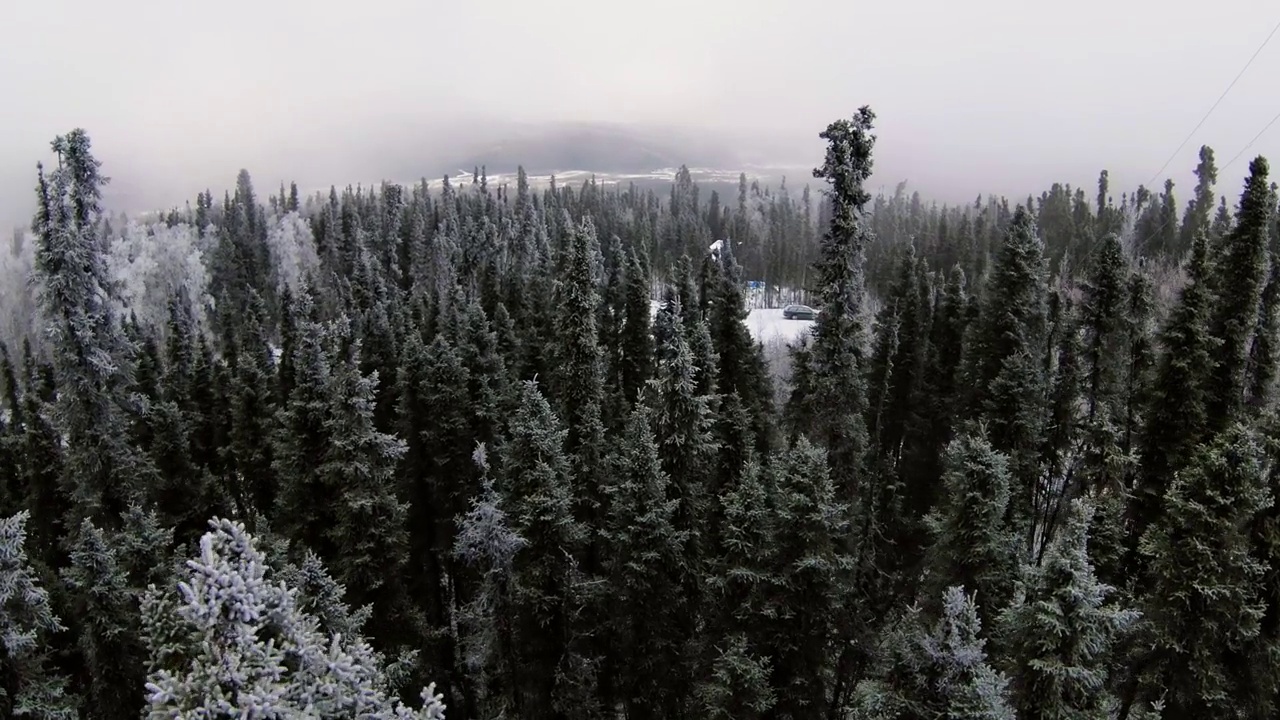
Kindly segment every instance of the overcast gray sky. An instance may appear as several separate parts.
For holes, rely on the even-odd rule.
[[[649,0],[627,3],[598,0],[348,1],[4,0],[0,59],[0,221],[28,214],[36,160],[46,158],[50,138],[75,126],[86,127],[115,182],[189,197],[202,186],[228,187],[243,165],[265,189],[293,174],[324,175],[323,184],[370,179],[344,176],[370,172],[369,139],[401,137],[412,126],[459,120],[595,120],[682,124],[765,134],[815,164],[821,149],[815,137],[826,123],[869,103],[880,117],[876,185],[903,180],[942,200],[969,199],[981,190],[1019,197],[1059,179],[1093,187],[1099,168],[1110,168],[1117,194],[1149,180],[1280,19],[1276,0],[1084,0],[1050,3],[1007,0],[877,0]],[[1198,146],[1209,142],[1225,163],[1280,110],[1280,37],[1276,38],[1169,168],[1186,200]],[[1260,152],[1280,161],[1279,123],[1220,178],[1219,190],[1236,196],[1249,157]]]

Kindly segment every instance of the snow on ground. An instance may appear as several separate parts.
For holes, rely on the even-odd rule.
[[[776,341],[791,343],[797,342],[805,332],[809,332],[814,323],[806,320],[788,320],[784,318],[782,309],[752,309],[745,322],[752,336],[756,341],[766,344]],[[656,316],[660,303],[656,301],[650,301],[651,317]]]
[[[807,320],[789,320],[784,318],[782,309],[755,309],[750,311],[746,323],[753,338],[757,341],[767,345],[771,342],[780,339],[787,343],[794,343],[799,341],[804,333],[810,332],[814,322]]]

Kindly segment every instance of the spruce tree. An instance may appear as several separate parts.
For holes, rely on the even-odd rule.
[[[778,696],[773,712],[779,718],[812,717],[825,711],[831,695],[830,675],[843,604],[851,593],[852,558],[844,551],[841,540],[848,530],[846,510],[838,500],[822,452],[803,439],[781,456],[772,467],[779,523],[774,538],[777,553],[778,615],[772,645],[774,652],[773,677]]]
[[[1118,608],[1110,598],[1113,588],[1097,580],[1088,553],[1088,532],[1094,510],[1083,500],[1073,502],[1065,526],[1039,566],[1033,570],[1023,597],[1000,617],[1008,650],[1012,703],[1022,719],[1035,720],[1050,718],[1109,719],[1114,699],[1108,692],[1108,681],[1113,662],[1112,653],[1117,641],[1132,628],[1139,616],[1135,611]]]
[[[1011,487],[1009,515],[1024,545],[1031,546],[1036,497],[1037,457],[1041,440],[1043,399],[1046,388],[1044,354],[1047,350],[1047,294],[1042,247],[1032,215],[1020,205],[1013,218],[983,294],[979,321],[971,334],[965,378],[970,390],[969,414],[985,419],[992,448],[1009,455],[1011,473],[1017,482]]]
[[[736,634],[726,638],[717,649],[717,655],[706,678],[698,682],[696,698],[703,717],[709,720],[753,720],[766,717],[776,703],[776,695],[770,685],[771,666],[768,659],[752,652],[745,634]]]
[[[335,504],[327,508],[317,508],[310,521],[321,523],[324,542],[314,550],[327,560],[339,582],[348,588],[356,605],[375,604],[369,632],[378,642],[399,646],[399,629],[405,627],[408,599],[398,579],[408,566],[407,506],[396,493],[395,470],[406,449],[401,439],[378,431],[375,425],[377,374],[365,376],[359,370],[360,343],[344,336],[350,330],[340,324],[336,329],[340,347],[326,391],[328,396],[325,423],[329,446],[316,467],[317,480]]]
[[[1251,339],[1246,370],[1246,401],[1249,408],[1260,409],[1269,407],[1272,399],[1278,354],[1277,343],[1280,338],[1280,258],[1271,252],[1266,284],[1261,295],[1255,330]],[[1272,241],[1280,243],[1280,237]]]
[[[621,380],[624,398],[630,406],[637,402],[652,373],[653,361],[653,344],[649,295],[649,279],[637,255],[635,247],[630,247],[627,252],[625,306],[621,342]]]
[[[716,451],[709,397],[699,392],[697,379],[699,368],[689,345],[687,328],[679,298],[674,298],[668,305],[669,321],[674,324],[669,333],[661,334],[668,344],[658,348],[657,368],[649,389],[649,407],[661,465],[671,484],[671,495],[676,502],[673,527],[684,535],[684,562],[679,566],[681,602],[689,610],[679,617],[680,635],[688,653],[684,659],[685,677],[689,676],[695,650],[692,644],[697,634],[698,609],[702,607],[704,571],[708,554],[706,530],[709,513],[708,482]]]
[[[925,628],[918,610],[910,609],[885,639],[880,666],[872,677],[859,684],[852,716],[861,720],[909,720],[915,718],[964,718],[972,720],[1013,720],[1015,714],[1007,699],[1007,678],[992,668],[987,659],[984,640],[979,636],[981,625],[973,598],[960,587],[949,587],[941,597],[941,615],[931,628]]]
[[[299,607],[297,591],[269,578],[272,569],[241,524],[215,519],[200,543],[200,554],[188,563],[188,577],[178,585],[178,598],[152,587],[142,601],[145,636],[150,658],[145,696],[151,718],[183,715],[288,718],[301,715],[366,717],[384,720],[415,718],[442,720],[444,706],[432,685],[422,691],[424,706],[415,712],[394,701],[382,661],[362,638],[325,634],[316,618]]]
[[[694,611],[681,591],[687,532],[678,529],[675,523],[679,501],[671,496],[669,478],[662,468],[656,440],[643,406],[632,412],[621,437],[621,444],[611,461],[611,480],[604,490],[607,507],[603,544],[604,563],[609,585],[609,636],[614,665],[622,670],[618,691],[628,717],[672,717],[680,714],[685,698],[678,696],[685,650],[681,618]]]
[[[135,598],[116,551],[103,532],[86,520],[81,526],[75,546],[70,554],[71,566],[63,571],[63,577],[72,595],[72,606],[75,612],[73,626],[78,638],[78,648],[86,671],[84,712],[87,717],[107,719],[138,715],[142,708],[142,697],[138,691],[145,678],[145,654],[140,640]]]
[[[426,347],[417,331],[411,331],[401,344],[401,360],[397,378],[398,434],[407,447],[399,466],[399,493],[407,503],[408,567],[415,569],[404,582],[409,593],[415,598],[429,628],[445,628],[451,626],[456,601],[467,602],[465,588],[459,587],[466,578],[450,549],[458,532],[457,518],[466,512],[475,491],[471,481],[476,469],[468,461],[467,447],[473,444],[469,392],[469,374],[454,346],[440,334]],[[455,667],[453,643],[448,634],[435,633],[423,642],[425,661],[436,667]],[[451,690],[453,678],[445,677],[440,681]]]
[[[1272,192],[1268,184],[1268,162],[1260,157],[1250,163],[1250,173],[1241,197],[1237,223],[1230,233],[1223,238],[1213,270],[1214,295],[1209,322],[1210,333],[1219,344],[1215,353],[1213,371],[1209,384],[1207,420],[1211,429],[1222,430],[1237,416],[1245,397],[1246,383],[1245,373],[1251,339],[1258,322],[1259,305],[1268,274],[1268,252],[1270,225],[1275,209]]]
[[[464,664],[470,675],[477,706],[486,717],[497,717],[514,711],[517,672],[512,621],[512,573],[515,556],[527,545],[526,541],[512,530],[500,496],[486,477],[485,485],[460,523],[452,553],[465,565],[482,573],[480,585],[474,596],[461,610],[459,620],[462,635]],[[476,461],[487,470],[488,462],[482,446],[477,446]]]
[[[78,128],[52,142],[59,166],[47,176],[41,168],[37,191],[38,209],[32,225],[36,235],[35,274],[57,379],[56,425],[65,438],[65,477],[76,515],[112,522],[133,496],[147,492],[154,476],[147,460],[127,444],[126,396],[131,383],[131,352],[115,318],[105,252],[99,232],[101,219],[100,196],[107,179],[99,173],[100,162],[92,155],[89,136]]]
[[[604,427],[602,423],[604,367],[597,326],[600,301],[592,269],[596,240],[594,228],[589,222],[573,229],[565,276],[558,286],[556,318],[556,365],[553,387],[568,434],[566,449],[574,459],[575,475],[582,484],[575,500],[594,512],[599,503],[593,481],[602,461]]]
[[[1163,351],[1158,362],[1151,390],[1151,401],[1142,430],[1140,447],[1141,469],[1129,514],[1134,539],[1133,548],[1148,526],[1159,521],[1163,511],[1163,499],[1175,472],[1181,470],[1190,459],[1194,447],[1206,437],[1211,387],[1209,374],[1212,370],[1217,344],[1207,332],[1211,302],[1207,239],[1202,233],[1194,239],[1191,258],[1187,267],[1188,283],[1183,289],[1159,337]]]
[[[748,313],[745,301],[741,268],[733,254],[731,242],[723,244],[714,264],[715,274],[711,281],[711,298],[708,322],[717,356],[717,388],[726,395],[736,393],[750,417],[757,450],[763,453],[769,449],[771,417],[773,413],[772,388],[760,345],[753,340],[745,323]]]
[[[230,429],[230,447],[231,463],[236,474],[237,506],[242,516],[250,516],[250,509],[266,514],[273,512],[276,494],[270,437],[276,406],[273,380],[276,374],[276,367],[267,335],[265,309],[257,293],[250,290],[245,318],[238,335],[229,391],[231,416]]]
[[[1008,523],[1006,511],[1011,494],[1011,480],[1008,458],[992,447],[981,427],[969,427],[948,445],[945,457],[944,490],[938,506],[925,521],[932,541],[925,558],[922,592],[926,605],[941,597],[948,586],[962,585],[975,591],[980,615],[990,623],[1012,598],[1017,577],[1017,559],[1014,553],[1014,534]]]
[[[515,557],[512,572],[512,623],[518,653],[515,671],[515,714],[524,717],[547,717],[560,710],[563,697],[558,681],[558,671],[570,662],[570,644],[575,633],[574,618],[581,604],[578,590],[573,581],[577,563],[588,539],[585,528],[574,518],[572,468],[564,449],[567,433],[534,382],[523,382],[520,407],[513,419],[508,438],[501,451],[500,479],[504,504],[509,514],[511,530],[528,543]]]
[[[819,136],[828,142],[824,163],[813,174],[830,182],[831,221],[821,243],[816,282],[820,312],[814,327],[814,341],[806,359],[813,385],[806,400],[816,429],[815,442],[827,449],[833,479],[841,494],[849,498],[858,495],[863,457],[868,442],[864,417],[866,407],[864,317],[865,294],[864,263],[865,250],[872,237],[864,219],[864,207],[871,198],[862,185],[871,173],[875,136],[871,133],[876,115],[864,105],[853,118],[835,121]]]
[[[1266,456],[1255,432],[1235,424],[1216,440],[1198,447],[1186,468],[1177,474],[1165,497],[1161,521],[1148,527],[1141,540],[1141,552],[1148,565],[1142,580],[1142,609],[1149,632],[1141,646],[1150,650],[1137,661],[1147,701],[1166,696],[1166,719],[1233,716],[1243,709],[1239,694],[1244,678],[1232,664],[1257,636],[1265,608],[1263,578],[1264,566],[1251,552],[1250,524],[1256,514],[1273,502],[1266,483]]]
[[[1185,253],[1192,247],[1197,236],[1202,234],[1208,237],[1210,232],[1215,201],[1214,185],[1217,181],[1217,172],[1214,151],[1206,144],[1199,149],[1199,162],[1195,171],[1197,179],[1194,196],[1188,204],[1182,220],[1179,248],[1180,253]]]
[[[7,717],[47,720],[71,720],[77,717],[71,698],[66,694],[66,680],[51,667],[48,648],[49,636],[65,629],[51,608],[47,591],[40,586],[27,558],[25,547],[27,513],[23,511],[13,516],[0,519],[0,652],[0,708]]]

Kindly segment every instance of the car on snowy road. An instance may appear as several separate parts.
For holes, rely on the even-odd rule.
[[[805,305],[794,304],[786,306],[783,310],[783,318],[789,320],[815,320],[817,313],[814,309]]]

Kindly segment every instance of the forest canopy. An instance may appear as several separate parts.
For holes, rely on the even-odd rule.
[[[1280,216],[1266,158],[1253,159],[1240,188],[1220,187],[1214,151],[1204,146],[1188,201],[1176,200],[1172,183],[1114,194],[1103,171],[1095,192],[1059,184],[1023,200],[981,195],[970,206],[938,206],[905,189],[871,195],[876,115],[868,107],[826,126],[813,189],[740,180],[736,196],[703,191],[683,167],[666,193],[587,181],[578,186],[491,183],[481,167],[468,182],[347,188],[303,197],[294,186],[263,195],[243,170],[230,189],[148,217],[109,216],[100,205],[106,178],[83,129],[54,139],[50,166],[38,169],[33,223],[0,258],[0,716],[37,718],[324,717],[449,718],[1272,718],[1280,711],[1280,435],[1275,392],[1280,325]],[[818,310],[811,329],[789,348],[766,347],[744,323],[752,311],[802,299]]]

